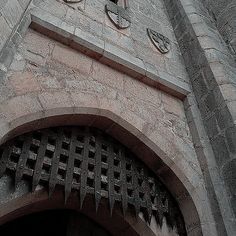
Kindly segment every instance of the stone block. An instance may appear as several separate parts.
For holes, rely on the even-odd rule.
[[[29,11],[25,13],[19,24],[17,28],[17,33],[22,37],[24,37],[31,23],[31,18],[30,13]]]
[[[13,29],[19,22],[23,13],[24,12],[22,8],[17,0],[9,0],[11,1],[7,1],[7,2],[2,10],[2,14],[4,15],[6,20],[11,28]]]
[[[102,37],[103,31],[104,31],[102,22],[100,22],[96,20],[95,19],[91,21],[91,18],[88,17],[81,14],[80,15],[80,24],[76,25],[79,27],[85,32],[87,31],[90,35],[91,34],[98,37],[96,38],[104,38]],[[77,15],[80,13],[76,12]]]
[[[216,110],[216,116],[217,122],[220,128],[220,129],[224,129],[230,127],[232,127],[233,123],[232,115],[230,113],[228,108],[226,107],[228,106],[223,106],[225,107],[221,107]]]
[[[219,133],[219,130],[217,124],[216,118],[213,114],[210,118],[206,119],[205,123],[206,121],[205,126],[206,126],[209,138],[211,139]]]
[[[67,66],[71,68],[73,68],[81,72],[81,73],[86,75],[90,73],[92,64],[92,60],[87,56],[72,49],[68,47],[58,44],[54,47],[52,54],[52,59]]]
[[[233,160],[228,161],[224,166],[222,169],[222,174],[224,178],[227,183],[231,183],[229,184],[230,188],[230,191],[233,196],[236,196],[236,170],[235,172],[236,166],[236,159],[231,159]]]
[[[208,65],[210,66],[206,66],[201,69],[202,73],[204,79],[207,84],[207,86],[210,90],[214,90],[214,89],[217,85],[217,83],[215,79],[215,76],[217,75],[213,74],[212,68],[213,70],[212,66],[214,65]],[[221,70],[218,68],[222,65],[217,65],[218,70]],[[215,74],[215,71],[214,72]]]
[[[211,140],[211,144],[215,155],[216,161],[219,167],[221,167],[230,159],[230,155],[225,141],[225,137],[221,135],[218,135],[218,136]]]
[[[26,63],[26,62],[20,54],[16,53],[14,57],[13,61],[10,66],[10,70],[13,71],[23,71],[25,69]]]
[[[96,109],[98,114],[99,114],[99,109],[101,105],[100,104],[99,100],[95,94],[84,93],[80,92],[75,92],[71,94],[72,99],[76,109],[79,109],[83,107],[91,108],[95,108]]]
[[[236,85],[232,83],[228,84],[223,84],[219,87],[221,92],[223,96],[226,101],[235,101],[236,99]]]
[[[175,99],[169,95],[163,94],[162,96],[162,100],[164,108],[165,111],[167,112],[175,115],[182,119],[186,118],[185,117],[185,114],[183,105],[182,101]]]
[[[11,40],[11,41],[16,48],[16,50],[22,41],[22,38],[20,34],[17,32],[16,32],[12,35]]]
[[[7,2],[8,1],[10,0],[2,0],[0,3],[0,11],[4,8]]]
[[[28,121],[24,118],[21,118],[28,115],[32,117],[34,114],[42,111],[42,108],[38,100],[34,96],[28,95],[23,95],[21,96],[17,96],[10,99],[3,104],[2,103],[1,109],[1,113],[5,118],[6,116],[7,121],[11,123],[15,120],[18,119],[24,119],[24,123]]]
[[[51,42],[47,37],[43,36],[43,35],[31,30],[29,30],[24,38],[24,43],[26,46],[26,50],[33,54],[34,54],[43,58],[46,58],[51,52],[54,45]]]
[[[41,90],[53,90],[60,89],[64,86],[63,85],[59,79],[55,77],[50,76],[46,76],[42,75],[43,76],[38,76],[37,79],[38,83],[39,83],[41,88],[43,89]]]
[[[32,73],[25,71],[27,72],[20,72],[14,73],[10,78],[9,76],[9,81],[12,86],[13,87],[16,94],[18,95],[22,95],[28,93],[36,92],[41,90],[40,85],[37,80]]]
[[[90,0],[86,1],[84,8],[87,16],[97,21],[98,22],[104,23],[105,21],[106,15],[104,13],[104,1],[94,0]]]
[[[146,76],[149,80],[152,79],[152,81],[148,81],[149,83],[150,84],[163,90],[169,92],[174,95],[178,97],[182,98],[189,94],[191,90],[189,85],[187,82],[183,81],[182,81],[174,76],[164,71],[158,70],[157,69],[154,65],[150,64],[151,63],[144,62],[146,69]]]
[[[70,44],[75,48],[79,48],[79,50],[83,51],[87,54],[91,56],[96,58],[100,58],[102,55],[104,51],[105,44],[104,40],[98,38],[89,33],[85,32],[78,28],[76,28],[75,31],[74,35],[72,38],[73,42]],[[75,44],[77,45],[74,45]],[[81,47],[78,47],[79,46]]]
[[[35,0],[34,2],[34,6],[35,5],[39,8],[44,12],[47,12],[51,14],[56,17],[61,18],[66,15],[66,14],[68,7],[64,2],[48,0],[47,1]]]
[[[96,61],[94,61],[92,66],[92,70],[90,76],[97,81],[110,87],[114,88],[118,90],[124,91],[124,81],[125,77],[124,74],[118,71],[116,71],[108,66],[102,64]]]
[[[200,73],[192,83],[193,89],[195,93],[196,93],[199,98],[198,99],[202,97],[204,95],[208,93],[208,89],[205,81],[202,75]]]
[[[14,57],[14,55],[16,52],[16,47],[12,41],[10,40],[5,46],[2,51],[0,55],[0,63],[4,65],[7,69],[9,67]]]
[[[211,92],[210,91],[206,97],[205,96],[204,102],[205,106],[206,106],[208,111],[212,112],[213,111],[217,108],[218,104],[217,105],[216,99],[213,93]]]
[[[60,26],[61,26],[63,21],[59,18],[50,14],[49,12],[45,11],[43,11],[39,8],[33,7],[35,8],[31,9],[31,16],[32,22],[36,24],[41,26],[41,27],[45,28],[54,32],[56,32],[60,31]]]
[[[2,49],[5,44],[11,33],[11,29],[7,23],[4,17],[0,14],[0,33],[1,31],[0,36],[0,53]]]
[[[134,108],[135,104],[135,100],[138,101],[139,101],[140,106],[145,103],[155,106],[156,109],[160,108],[162,96],[162,94],[160,91],[156,91],[154,88],[146,87],[148,86],[143,86],[143,83],[140,82],[132,79],[128,77],[127,76],[124,80],[124,86],[125,98],[128,98],[128,100],[123,100],[124,105],[128,105],[129,104],[129,100],[133,101],[134,105],[131,105],[130,109]],[[142,109],[139,108],[140,112],[142,112]],[[145,108],[146,107],[142,108],[145,109]]]
[[[231,153],[236,154],[236,131],[235,126],[231,126],[233,127],[230,127],[227,129],[225,134],[226,136],[228,146]]]
[[[45,115],[48,116],[59,115],[72,114],[74,109],[74,104],[69,93],[60,91],[61,92],[56,92],[58,91],[54,92],[44,92],[38,95],[39,100],[44,110]]]
[[[18,0],[18,1],[21,6],[23,10],[25,10],[31,1],[32,0]]]
[[[230,101],[232,102],[227,102],[227,106],[232,116],[233,121],[236,126],[236,101]]]
[[[146,73],[146,69],[144,64],[142,60],[118,48],[118,47],[106,42],[104,51],[103,56],[101,59],[101,61],[103,61],[107,62],[107,59],[116,63],[118,67],[120,64],[126,72],[130,73],[134,73],[134,77],[136,73],[136,77],[144,77]]]
[[[1,78],[1,69],[0,72],[0,96],[1,94],[0,99],[0,103],[2,103],[12,98],[15,94],[14,95],[14,91],[13,89],[9,83],[9,81],[5,78],[5,74]]]
[[[132,38],[122,34],[122,33],[116,30],[109,27],[104,27],[103,33],[103,37],[105,40],[106,41],[110,42],[121,48],[127,52],[134,52],[134,42]]]

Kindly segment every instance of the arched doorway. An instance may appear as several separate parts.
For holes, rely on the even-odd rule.
[[[185,236],[186,232],[182,215],[176,202],[160,179],[140,160],[128,149],[115,139],[98,129],[89,127],[67,126],[69,127],[57,127],[33,131],[17,137],[9,141],[1,147],[0,168],[0,177],[3,175],[8,175],[14,178],[15,189],[22,180],[27,180],[31,185],[33,193],[39,186],[48,189],[50,199],[58,187],[63,190],[65,206],[69,198],[76,193],[80,208],[86,213],[85,199],[92,196],[94,199],[94,211],[97,212],[102,200],[106,200],[111,216],[115,208],[121,211],[124,216],[128,213],[137,217],[141,217],[148,224],[154,221],[161,227],[164,219],[167,222],[168,226],[176,231],[176,235]]]
[[[5,224],[0,227],[0,235],[6,235],[11,236],[20,234],[26,236],[50,236],[54,235],[61,236],[78,236],[76,235],[85,236],[111,236],[108,232],[89,218],[83,215],[71,210],[49,210],[38,213],[27,215]]]

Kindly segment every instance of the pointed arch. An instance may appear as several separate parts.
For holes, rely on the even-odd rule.
[[[183,214],[186,226],[193,233],[197,231],[201,233],[201,223],[200,219],[205,217],[202,215],[202,204],[197,194],[203,194],[202,190],[194,191],[195,187],[192,185],[191,181],[185,174],[183,170],[179,169],[177,165],[171,160],[165,152],[142,133],[137,128],[135,125],[126,121],[121,117],[110,111],[96,108],[87,107],[75,108],[74,107],[65,109],[57,108],[50,109],[45,112],[33,113],[15,119],[10,128],[6,129],[0,141],[2,143],[12,138],[27,132],[37,129],[63,125],[87,125],[100,128],[110,135],[114,137],[128,148],[134,153],[152,170],[160,177],[177,201]],[[194,226],[194,230],[190,228]],[[195,222],[194,225],[190,222]]]

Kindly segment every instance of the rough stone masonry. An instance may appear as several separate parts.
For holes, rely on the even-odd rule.
[[[152,168],[161,179],[176,200],[184,219],[187,235],[228,235],[232,236],[236,234],[236,63],[236,6],[235,1],[207,0],[130,0],[128,12],[131,24],[127,29],[119,29],[106,14],[105,6],[109,0],[83,0],[77,3],[71,3],[61,0],[1,0],[0,5],[0,138],[2,144],[21,134],[37,129],[58,125],[76,125],[95,126],[110,134],[121,142]],[[0,223],[6,221],[6,216],[21,209],[22,205],[14,203],[20,199],[27,202],[31,192],[23,183],[15,193],[9,193],[10,182],[0,183]],[[148,28],[169,39],[170,47],[164,55],[153,43],[147,33]],[[143,226],[128,222],[137,230],[138,235],[176,235],[176,232],[161,229],[153,224],[149,225],[150,232]]]

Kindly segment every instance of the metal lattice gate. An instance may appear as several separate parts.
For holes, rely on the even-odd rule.
[[[56,185],[64,186],[65,196],[65,202],[66,202],[72,190],[78,191],[80,196],[81,207],[87,194],[94,195],[97,211],[101,198],[108,198],[111,212],[112,213],[115,202],[121,203],[123,213],[132,208],[135,209],[136,215],[142,212],[147,222],[149,222],[153,215],[161,226],[164,217],[166,218],[169,225],[178,229],[179,235],[186,235],[184,225],[181,214],[174,200],[164,186],[152,172],[128,150],[122,145],[111,137],[97,129],[85,127],[59,127],[40,130],[25,134],[12,140],[1,147],[0,156],[0,177],[8,171],[14,176],[16,185],[25,177],[30,178],[32,182],[32,191],[35,191],[37,185],[41,184],[49,187],[49,197],[54,192]]]

